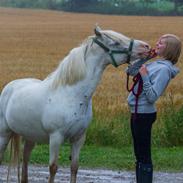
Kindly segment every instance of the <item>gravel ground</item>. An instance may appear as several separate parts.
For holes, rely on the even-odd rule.
[[[85,169],[79,169],[78,174],[78,180],[77,178],[78,183],[135,183],[135,176],[133,172],[121,171],[104,170],[100,169],[91,169],[93,170]],[[47,183],[48,177],[49,176],[48,171],[48,167],[38,166],[30,166],[29,169],[29,182],[32,183]],[[155,172],[154,175],[154,183],[183,183],[183,173],[171,173],[159,172]],[[69,183],[70,171],[68,168],[59,168],[59,169],[56,175],[55,183]],[[0,183],[6,183],[7,167],[5,166],[0,166]],[[17,183],[16,170],[15,172],[12,168],[11,174],[10,183]]]

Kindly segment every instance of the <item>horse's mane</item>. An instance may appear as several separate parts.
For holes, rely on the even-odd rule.
[[[88,37],[88,39],[84,40],[82,44],[80,46],[73,49],[70,52],[60,63],[57,69],[46,78],[46,79],[51,78],[53,79],[51,86],[54,89],[61,85],[63,86],[66,85],[72,85],[79,81],[84,79],[86,75],[86,65],[85,58],[90,48],[92,41],[92,37]]]

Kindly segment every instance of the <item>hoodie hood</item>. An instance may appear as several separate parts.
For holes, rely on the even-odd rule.
[[[158,60],[157,63],[166,65],[168,67],[171,74],[171,78],[173,78],[180,72],[179,68],[178,68],[172,64],[172,62],[168,60],[165,60],[161,61],[163,60]]]

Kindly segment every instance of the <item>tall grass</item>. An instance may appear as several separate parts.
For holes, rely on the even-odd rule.
[[[118,147],[126,145],[129,145],[131,142],[129,127],[129,115],[124,114],[122,113],[115,116],[107,117],[97,117],[96,113],[94,113],[94,116],[90,127],[87,133],[87,141],[86,139],[87,144],[93,144],[107,146],[111,146]]]
[[[108,114],[102,115],[98,115],[94,109],[94,116],[90,127],[87,134],[87,144],[93,144],[107,146],[119,147],[126,146],[130,145],[132,141],[130,129],[130,118],[129,111],[121,111],[121,113],[113,115],[109,112]],[[182,138],[183,130],[183,106],[177,108],[174,103],[174,99],[173,94],[169,93],[162,97],[161,104],[161,109],[159,108],[158,116],[156,121],[153,125],[152,141],[153,145],[158,146],[183,146],[183,136]]]
[[[168,98],[165,104],[164,111],[164,112],[161,118],[164,123],[164,132],[166,140],[166,142],[165,140],[166,145],[170,146],[174,146],[183,145],[183,135],[182,137],[183,131],[183,107],[180,107],[178,110],[174,104],[174,96],[170,93],[168,96]]]

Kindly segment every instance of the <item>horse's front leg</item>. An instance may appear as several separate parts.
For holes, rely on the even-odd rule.
[[[71,179],[70,183],[76,183],[77,173],[79,165],[79,158],[80,150],[83,145],[85,140],[85,135],[86,137],[85,132],[78,140],[73,142],[72,144],[71,157]]]
[[[22,171],[21,183],[28,183],[28,164],[31,153],[35,145],[35,143],[30,141],[27,141],[26,139],[24,146],[23,156]]]
[[[57,163],[58,165],[59,150],[60,144],[62,144],[64,140],[64,138],[59,134],[61,133],[54,133],[50,135],[50,142],[49,147],[50,151],[49,166],[50,177],[49,178],[48,183],[54,183],[55,174],[56,174],[58,166]]]

